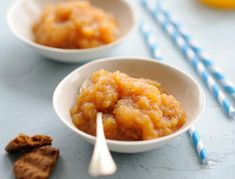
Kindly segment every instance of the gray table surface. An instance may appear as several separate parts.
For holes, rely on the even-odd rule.
[[[79,178],[83,179],[90,178],[87,172],[87,170],[92,150],[92,146],[83,141],[75,134],[61,123],[55,113],[52,106],[52,96],[54,89],[58,83],[63,77],[81,64],[72,65],[53,62],[40,56],[19,41],[13,36],[8,27],[5,18],[5,14],[11,2],[7,0],[1,0],[0,11],[0,110],[0,179],[14,178],[11,169],[16,156],[7,155],[4,148],[9,139],[21,132],[29,134],[41,133],[51,135],[54,139],[54,146],[58,147],[61,152],[61,156],[53,173],[51,178],[67,178],[71,179]],[[225,116],[218,104],[203,85],[206,96],[206,108],[204,114],[196,125],[205,144],[209,153],[212,163],[210,167],[204,167],[200,165],[187,134],[182,135],[172,142],[158,149],[149,152],[131,155],[114,153],[113,155],[118,167],[118,171],[115,175],[105,178],[133,178],[137,179],[146,178],[157,178],[161,179],[170,178],[180,179],[187,178],[222,178],[231,179],[235,177],[235,124]],[[193,0],[169,0],[164,2],[175,15],[191,30],[193,34],[212,55],[217,63],[224,70],[225,74],[235,83],[234,67],[235,49],[235,11],[218,11],[206,8],[200,5]],[[168,63],[173,65],[183,70],[191,75],[202,84],[200,79],[196,75],[190,66],[157,25],[154,29],[158,38],[158,43],[163,52]],[[145,57],[149,55],[148,51],[138,30],[136,30],[127,41],[117,48],[115,52],[109,54],[106,56],[132,56]],[[150,17],[145,12],[137,1],[130,1],[136,11],[138,19],[145,18],[148,22],[153,24]]]

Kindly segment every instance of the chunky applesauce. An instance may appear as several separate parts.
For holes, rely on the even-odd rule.
[[[103,124],[106,138],[115,140],[132,141],[153,139],[173,133],[183,126],[186,121],[186,115],[180,103],[162,87],[160,83],[147,79],[138,78],[133,78],[125,74],[118,71],[113,73],[103,70],[101,70],[93,73],[88,83],[82,89],[78,95],[75,104],[70,111],[74,125],[79,129],[89,134],[94,135],[96,134],[96,112],[103,112]]]
[[[39,20],[33,25],[34,40],[38,43],[44,45],[57,48],[74,49],[80,49],[96,47],[110,43],[114,41],[118,38],[119,32],[119,28],[117,22],[113,16],[109,13],[97,7],[92,6],[88,1],[65,1],[50,5],[44,9]]]

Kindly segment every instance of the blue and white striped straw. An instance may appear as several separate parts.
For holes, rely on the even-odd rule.
[[[188,43],[204,65],[213,76],[221,85],[226,92],[235,100],[235,87],[233,83],[224,75],[222,71],[213,61],[209,54],[204,51],[204,49],[199,46],[198,42],[194,39],[193,39],[188,30],[184,27],[170,14],[168,10],[163,7],[159,4],[158,6],[159,10],[163,12],[164,14],[168,19],[170,23],[174,25],[174,26],[177,30],[185,39],[187,43]]]
[[[186,42],[184,38],[178,33],[174,26],[170,23],[166,17],[162,12],[158,10],[156,6],[149,6],[148,1],[149,0],[143,0],[144,4],[147,9],[151,12],[155,19],[159,22],[162,27],[169,35],[182,52],[185,56],[188,61],[190,62],[197,73],[200,76],[207,86],[224,111],[228,114],[229,117],[235,118],[235,110],[234,108],[227,99],[223,92],[219,87],[214,79],[208,72],[201,61],[198,58],[195,53],[191,48]]]
[[[153,57],[154,58],[158,60],[162,60],[162,57],[161,52],[157,45],[155,36],[154,35],[150,29],[150,26],[145,23],[146,22],[141,22],[140,29],[142,33],[143,31],[144,38],[146,39],[148,46],[150,49],[151,53]]]
[[[160,53],[159,49],[157,45],[155,36],[151,29],[149,25],[144,22],[143,21],[140,25],[140,29],[147,44],[152,53],[153,58],[158,59],[156,60],[163,59]],[[189,130],[189,134],[190,136],[195,149],[202,164],[208,164],[208,157],[207,152],[205,148],[201,139],[200,138],[195,126],[192,126]],[[157,53],[153,53],[153,48],[154,50]],[[156,54],[158,55],[155,55]]]
[[[189,134],[192,140],[194,147],[195,147],[198,154],[201,160],[202,164],[207,164],[209,163],[208,156],[207,152],[203,144],[202,140],[201,140],[199,135],[195,127],[196,126],[192,126],[189,130]]]

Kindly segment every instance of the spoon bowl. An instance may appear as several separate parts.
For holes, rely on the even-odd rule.
[[[146,78],[158,81],[179,101],[180,101],[187,115],[187,123],[174,133],[166,136],[155,139],[143,141],[126,141],[106,140],[110,150],[115,152],[130,153],[142,152],[154,149],[173,140],[178,136],[182,134],[195,124],[195,123],[200,117],[203,111],[205,104],[204,94],[199,84],[188,75],[182,71],[165,63],[146,58],[126,57],[118,57],[116,58],[107,58],[88,63],[80,67],[72,72],[61,81],[55,90],[53,98],[53,103],[55,111],[63,123],[72,130],[80,137],[90,143],[94,144],[96,137],[93,136],[81,131],[73,125],[69,110],[74,104],[80,87],[84,80],[94,72],[101,69],[107,70],[113,72],[118,70],[133,77],[142,78]]]

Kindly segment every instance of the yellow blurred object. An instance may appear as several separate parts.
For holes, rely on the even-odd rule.
[[[210,6],[219,8],[223,8],[228,9],[235,8],[235,0],[200,0],[201,2]]]

